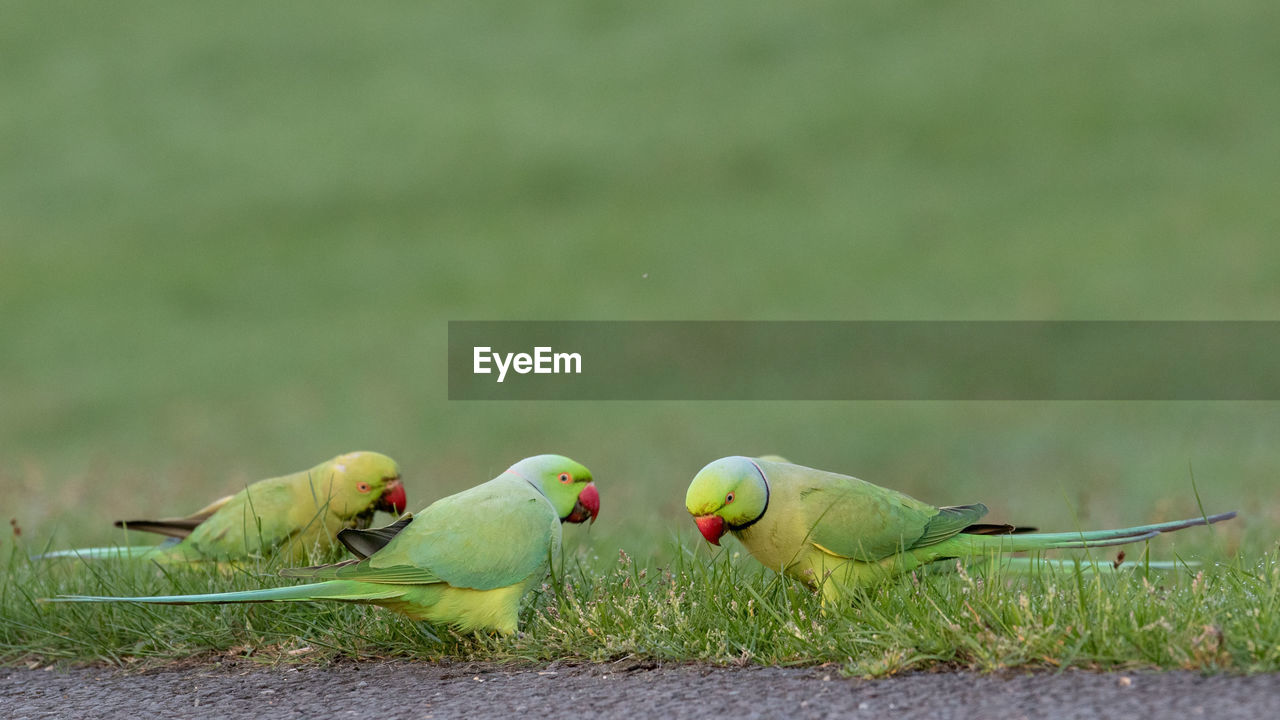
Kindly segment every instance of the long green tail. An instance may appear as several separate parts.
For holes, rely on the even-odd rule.
[[[93,560],[123,560],[146,559],[158,556],[173,545],[167,543],[158,545],[122,546],[72,549],[54,551],[32,556],[31,560],[66,559]]]
[[[995,535],[970,535],[963,532],[936,546],[939,550],[957,550],[969,555],[997,552],[1015,552],[1060,549],[1078,549],[1104,547],[1120,545],[1148,540],[1160,534],[1195,526],[1212,524],[1234,518],[1237,513],[1233,511],[1210,516],[1113,530]]]
[[[412,586],[395,586],[355,581],[337,580],[293,586],[255,590],[205,594],[128,597],[71,595],[45,599],[46,602],[123,602],[178,605],[199,604],[285,602],[320,600],[355,602],[364,602],[398,598],[410,591]]]
[[[1198,568],[1203,564],[1198,561],[1168,560],[1155,561],[1138,560],[1122,562],[1118,565],[1105,559],[1093,563],[1088,560],[1060,559],[1053,559],[1042,557],[1004,557],[992,558],[991,567],[998,571],[1025,574],[1044,572],[1075,572],[1078,567],[1082,572],[1123,573],[1133,571],[1142,572],[1148,569],[1160,571],[1172,571]],[[972,567],[982,568],[986,566],[982,559],[971,563]]]

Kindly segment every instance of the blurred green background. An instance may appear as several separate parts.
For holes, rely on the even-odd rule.
[[[447,319],[1280,319],[1280,42],[1280,5],[1262,2],[1126,4],[735,3],[472,3],[423,6],[4,2],[0,38],[0,501],[30,539],[68,544],[114,540],[111,519],[186,512],[253,479],[301,469],[345,450],[379,449],[401,460],[413,508],[487,478],[529,453],[564,452],[594,469],[603,493],[603,519],[585,535],[603,556],[620,546],[644,557],[672,537],[697,538],[682,509],[685,484],[704,463],[725,454],[772,452],[888,485],[937,503],[987,502],[994,518],[1050,528],[1127,523],[1196,513],[1189,468],[1210,511],[1240,508],[1245,518],[1217,536],[1227,545],[1272,546],[1280,521],[1280,407],[1275,403],[467,403],[446,401]]]

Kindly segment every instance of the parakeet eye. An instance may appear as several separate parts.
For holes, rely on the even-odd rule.
[[[730,492],[726,495],[725,502],[726,505],[733,502],[735,498],[735,493]]]
[[[566,484],[572,481],[572,476],[568,473],[561,473],[558,478],[560,482]]]
[[[357,483],[357,490],[362,493],[369,493],[371,488],[368,482],[361,482]]]

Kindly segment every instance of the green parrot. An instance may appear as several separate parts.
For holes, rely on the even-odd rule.
[[[837,600],[846,589],[871,584],[939,560],[1024,551],[1111,546],[1145,540],[1164,532],[1231,519],[1235,513],[1114,530],[1036,534],[1032,528],[977,523],[989,511],[983,504],[949,507],[936,507],[859,479],[771,459],[736,456],[719,459],[705,466],[690,483],[685,505],[705,539],[716,545],[726,532],[732,532],[759,562],[822,591],[825,602]]]
[[[323,600],[373,604],[395,610],[413,619],[454,626],[463,632],[492,629],[507,635],[517,630],[519,602],[527,590],[543,579],[561,540],[561,523],[594,521],[599,512],[599,496],[588,469],[562,455],[541,455],[521,460],[493,480],[435,502],[416,515],[407,515],[388,527],[365,530],[345,529],[337,536],[357,558],[340,563],[282,570],[282,575],[320,581],[282,588],[197,595],[138,597],[65,596],[53,601],[100,602],[120,601],[170,604],[310,601]]]
[[[335,536],[345,528],[367,528],[377,509],[400,515],[406,507],[406,497],[397,464],[390,457],[374,452],[352,452],[334,458],[305,471],[251,483],[243,491],[217,500],[188,517],[153,520],[116,521],[118,527],[161,534],[172,538],[158,545],[88,548],[50,552],[35,558],[144,559],[160,562],[235,561],[277,553],[291,562],[305,562],[313,550],[334,547]]]

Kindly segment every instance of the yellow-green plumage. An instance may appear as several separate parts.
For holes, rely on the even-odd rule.
[[[138,558],[159,562],[219,561],[229,562],[278,554],[287,562],[305,562],[312,553],[336,547],[336,536],[342,529],[367,527],[378,508],[395,514],[404,510],[404,497],[398,465],[390,457],[374,452],[354,452],[338,456],[302,472],[256,481],[237,493],[217,500],[189,516],[156,520],[122,521],[115,523],[133,533],[154,532],[174,539],[159,545],[77,549],[47,553],[40,558],[70,557],[87,559]]]
[[[764,565],[820,589],[829,600],[839,596],[846,589],[878,582],[937,560],[1009,552],[1116,545],[1147,539],[1159,533],[1231,518],[1235,513],[1115,530],[1062,533],[1027,533],[1028,529],[977,523],[988,511],[983,504],[939,508],[859,479],[766,458],[728,457],[709,464],[691,481],[685,505],[709,541],[716,542],[721,533],[730,532]]]
[[[451,625],[464,631],[490,629],[509,634],[517,629],[519,603],[526,591],[545,577],[551,557],[559,550],[562,522],[581,522],[596,517],[600,503],[589,470],[563,456],[547,455],[524,459],[493,480],[437,501],[416,515],[408,515],[386,529],[342,531],[338,538],[359,557],[340,564],[284,570],[283,575],[321,581],[283,588],[203,595],[120,598],[75,596],[56,600],[90,602],[123,601],[170,604],[313,601],[322,600],[375,604],[404,614],[413,619]]]

